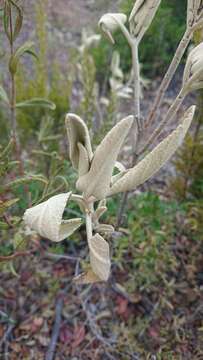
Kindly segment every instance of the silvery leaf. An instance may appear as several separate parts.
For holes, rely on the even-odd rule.
[[[147,30],[151,24],[152,21],[161,2],[161,0],[137,0],[130,15],[129,19],[131,31],[132,34],[140,41]]]
[[[189,128],[193,118],[195,111],[195,106],[191,106],[185,114],[182,123],[178,127],[141,161],[134,167],[128,170],[126,174],[119,179],[118,181],[114,183],[110,190],[108,196],[121,192],[129,191],[134,189],[141,184],[142,184],[156,173],[170,158],[181,144]]]
[[[112,34],[115,31],[119,28],[119,22],[124,25],[127,20],[127,16],[125,14],[119,13],[108,13],[104,15],[103,15],[100,20],[99,22],[99,26],[101,30],[111,43],[114,44],[115,42],[113,37]]]
[[[115,126],[111,130],[106,136],[96,150],[91,165],[89,172],[85,175],[80,177],[77,182],[76,186],[79,191],[83,192],[85,197],[88,198],[92,196],[99,200],[104,198],[108,192],[110,188],[111,178],[113,171],[114,166],[120,150],[132,125],[133,120],[133,116],[129,116],[121,121]]]
[[[78,116],[74,114],[69,113],[66,117],[66,124],[67,132],[69,143],[69,153],[70,159],[74,168],[74,169],[78,170],[79,164],[80,153],[80,149],[78,145],[80,143],[86,150],[88,157],[90,163],[91,160],[93,155],[92,150],[90,138],[88,129],[86,125],[82,119]]]
[[[110,233],[110,234],[114,232],[115,230],[113,226],[108,224],[99,224],[95,227],[95,231],[99,233]]]
[[[69,220],[64,220],[62,219],[65,208],[67,203],[71,196],[71,192],[67,193],[63,193],[52,197],[48,200],[40,204],[30,208],[26,210],[24,216],[24,220],[27,226],[34,230],[41,236],[45,238],[49,239],[54,242],[59,242],[72,234],[82,223],[82,219],[78,218]]]
[[[109,277],[110,273],[111,264],[110,259],[110,255],[109,246],[107,242],[103,237],[98,234],[96,234],[91,238],[89,242],[90,256],[90,261],[91,267],[93,271],[98,277],[99,279],[103,281],[107,281]]]

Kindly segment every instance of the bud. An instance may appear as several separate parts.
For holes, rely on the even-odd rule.
[[[190,26],[194,25],[194,22],[199,19],[197,18],[200,16],[201,12],[203,9],[203,0],[188,0],[187,13],[187,25]]]
[[[191,51],[188,57],[185,68],[183,78],[183,88],[186,92],[187,93],[191,91],[197,90],[201,88],[203,88],[203,42],[202,42]]]
[[[123,24],[123,25],[125,24],[127,20],[127,16],[125,14],[121,13],[108,13],[104,15],[103,15],[100,20],[99,23],[99,27],[104,34],[113,45],[115,43],[112,33],[118,29],[119,29],[119,23]]]
[[[137,0],[130,15],[129,19],[131,31],[132,34],[139,39],[139,42],[151,24],[152,21],[161,2],[161,0]]]

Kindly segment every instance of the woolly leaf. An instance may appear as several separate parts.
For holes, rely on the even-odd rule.
[[[79,166],[79,161],[81,154],[82,148],[77,144],[82,144],[86,151],[88,156],[89,162],[91,161],[93,155],[92,150],[90,138],[88,129],[86,125],[82,119],[78,116],[74,114],[69,113],[66,117],[66,124],[67,132],[69,143],[69,156],[71,161],[74,168],[74,169],[78,170]]]
[[[193,118],[195,110],[195,106],[191,106],[185,114],[182,123],[178,127],[141,161],[133,168],[129,169],[126,174],[119,179],[112,187],[107,195],[112,195],[121,192],[129,191],[134,189],[138,186],[143,183],[156,173],[170,158],[181,144],[189,128]]]
[[[81,224],[82,220],[80,219],[62,220],[63,213],[65,209],[67,203],[71,196],[71,192],[67,193],[63,193],[52,197],[48,200],[27,210],[24,215],[24,220],[26,224],[32,229],[39,233],[42,237],[47,238],[55,242],[61,241],[72,234]]]
[[[109,246],[107,242],[98,233],[91,238],[89,242],[90,254],[90,262],[93,272],[98,276],[100,280],[105,281],[107,281],[109,277],[110,273],[111,262],[110,261],[110,255]]]
[[[106,36],[109,41],[113,44],[115,43],[112,33],[118,29],[119,27],[119,23],[123,24],[124,25],[127,20],[127,16],[125,14],[119,13],[107,13],[102,16],[99,22],[99,26],[104,35]]]
[[[183,87],[185,88],[186,92],[193,91],[202,88],[203,80],[203,42],[202,42],[191,51],[188,57],[185,68],[183,78]]]
[[[133,35],[139,39],[139,42],[151,24],[152,21],[161,2],[161,0],[137,0],[130,15],[129,19],[131,31]]]
[[[86,148],[80,143],[78,143],[79,152],[79,156],[78,171],[79,176],[82,176],[86,174],[89,170],[90,164],[88,154]]]
[[[84,196],[88,198],[88,197],[93,196],[97,199],[104,199],[109,190],[111,179],[112,174],[115,163],[118,156],[119,152],[132,125],[133,117],[129,116],[121,121],[115,126],[111,130],[106,136],[96,150],[92,162],[89,172],[85,175],[79,178],[77,182],[76,186],[79,191],[84,192]]]
[[[95,227],[95,231],[97,231],[99,233],[110,233],[110,234],[114,232],[115,230],[113,226],[108,224],[97,224],[99,225]]]

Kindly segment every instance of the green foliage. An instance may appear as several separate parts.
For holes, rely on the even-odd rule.
[[[144,37],[140,45],[140,60],[142,65],[142,69],[146,74],[151,76],[162,73],[168,66],[185,30],[186,5],[188,1],[184,0],[163,0],[155,18],[151,26]],[[97,69],[99,69],[97,78],[102,79],[103,75],[111,60],[112,46],[103,38],[99,47],[93,50],[95,60]],[[115,37],[116,43],[113,50],[118,50],[121,56],[121,66],[125,72],[129,72],[131,68],[131,61],[130,50],[122,34],[118,33]],[[123,0],[121,3],[121,11],[129,15],[134,4],[134,0]]]
[[[152,193],[144,193],[131,200],[129,210],[127,216],[129,233],[119,241],[115,250],[115,255],[114,259],[122,271],[127,270],[129,273],[128,281],[126,285],[129,291],[134,291],[138,288],[149,288],[167,278],[167,273],[176,267],[176,261],[172,249],[174,238],[178,230],[175,224],[175,217],[178,212],[184,216],[184,208],[178,205],[177,201],[169,201],[161,200],[160,197]]]
[[[17,96],[17,102],[25,104],[25,100],[33,103],[33,99],[38,99],[43,98],[48,99],[54,103],[56,109],[54,113],[54,125],[55,131],[61,126],[62,120],[69,107],[69,99],[71,95],[74,72],[72,70],[71,66],[63,65],[63,69],[55,55],[53,61],[49,60],[50,55],[48,49],[47,16],[47,1],[41,1],[41,0],[35,3],[36,34],[37,60],[32,66],[32,77],[30,80],[30,64],[27,68],[24,64],[20,67],[16,77],[16,85],[18,89]],[[48,103],[48,106],[37,106],[35,109],[32,105],[31,109],[27,108],[23,112],[22,110],[17,114],[18,120],[21,130],[32,135],[36,132],[47,113],[44,107],[53,109],[53,106],[50,107]]]

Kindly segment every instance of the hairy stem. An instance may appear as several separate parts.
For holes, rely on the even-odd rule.
[[[164,97],[166,91],[171,81],[178,66],[191,39],[193,34],[193,29],[194,28],[191,27],[187,28],[180,42],[172,61],[163,79],[158,91],[155,101],[153,105],[150,113],[146,121],[145,128],[149,126],[155,119],[156,118],[158,109],[161,104]]]
[[[132,58],[133,77],[134,91],[134,123],[131,130],[132,153],[132,162],[131,166],[135,166],[137,159],[136,151],[140,135],[142,131],[141,115],[140,110],[140,71],[139,62],[138,45],[137,39],[132,40],[129,43],[131,48]],[[125,210],[128,198],[129,192],[125,192],[122,197],[120,206],[118,211],[116,227],[118,229],[122,224],[123,219],[123,215]]]
[[[165,117],[158,127],[156,128],[147,142],[141,149],[138,153],[137,155],[140,156],[151,146],[154,141],[160,134],[168,122],[172,120],[180,107],[185,97],[185,93],[183,89],[181,89],[181,90],[173,103],[169,109]]]
[[[134,116],[138,126],[138,129],[141,130],[140,113],[140,74],[139,63],[138,50],[138,46],[137,41],[134,41],[131,47],[132,55],[132,63],[134,79]]]
[[[93,207],[93,203],[89,204],[88,205],[88,206],[86,210],[86,229],[88,244],[91,239],[93,234],[92,225],[92,219]]]

